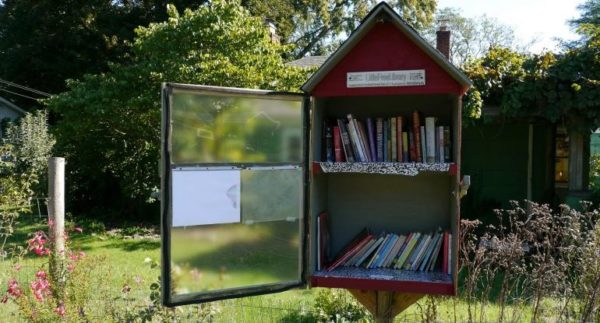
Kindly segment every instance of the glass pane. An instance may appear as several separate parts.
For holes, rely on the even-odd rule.
[[[172,109],[172,162],[176,164],[181,163],[234,163],[238,162],[257,163],[263,162],[280,163],[298,163],[302,161],[302,134],[301,101],[299,97],[273,96],[253,96],[234,94],[197,93],[188,91],[174,90],[171,103]]]
[[[241,223],[215,224],[171,228],[171,277],[174,295],[193,293],[209,293],[216,290],[238,289],[260,285],[300,281],[301,268],[301,228],[303,215],[300,207],[303,201],[302,179],[303,171],[300,167],[295,169],[242,170],[240,174],[241,182]],[[197,209],[198,217],[203,216],[203,209]],[[203,183],[198,183],[198,190],[203,191]],[[174,195],[178,188],[173,186]]]

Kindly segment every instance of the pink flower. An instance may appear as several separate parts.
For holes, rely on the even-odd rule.
[[[16,280],[17,279],[11,279],[8,283],[8,287],[7,292],[8,294],[17,298],[21,296],[23,293]]]
[[[33,293],[35,298],[40,302],[44,301],[45,297],[50,295],[51,294],[49,282],[44,278],[39,278],[36,280],[32,281],[30,285],[32,293]]]
[[[20,271],[21,267],[22,268],[21,264],[15,264],[14,266],[14,270],[16,271]]]
[[[82,258],[86,256],[85,252],[81,251],[80,251],[78,256],[80,257],[78,258]]]
[[[28,240],[28,250],[33,251],[38,255],[42,256],[50,254],[50,250],[44,246],[47,242],[47,238],[44,232],[40,231],[37,231],[32,239]]]
[[[64,317],[65,313],[66,312],[65,307],[63,302],[60,302],[59,306],[54,309],[53,311],[61,317]]]
[[[78,233],[82,233],[83,231],[84,230],[80,227],[76,227],[75,226],[74,231]]]
[[[75,264],[71,263],[67,265],[67,269],[70,273],[71,272],[75,269]]]
[[[47,277],[47,275],[45,271],[41,270],[40,270],[34,275],[38,278],[43,279],[45,280]]]

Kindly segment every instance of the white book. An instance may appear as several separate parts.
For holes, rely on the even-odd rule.
[[[420,126],[420,130],[421,142],[420,140],[421,145],[422,146],[418,148],[421,150],[421,156],[423,156],[423,162],[427,162],[427,157],[426,159],[427,153],[427,142],[425,132],[425,126]]]
[[[425,125],[426,147],[427,152],[426,155],[426,163],[433,163],[437,160],[435,159],[436,153],[436,148],[435,131],[436,133],[435,125],[436,117],[425,117]]]
[[[352,146],[355,147],[355,152],[356,152],[360,162],[364,162],[368,161],[364,153],[364,149],[362,147],[360,138],[358,133],[358,129],[356,127],[351,114],[348,114],[347,119],[348,117],[348,126],[349,134],[351,138],[351,142],[355,145]]]

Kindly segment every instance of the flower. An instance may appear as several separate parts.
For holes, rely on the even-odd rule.
[[[42,270],[40,270],[34,275],[38,278],[46,280],[47,276],[46,272]]]
[[[75,268],[75,264],[71,263],[67,265],[67,268],[68,272],[72,272]]]
[[[42,256],[51,254],[50,253],[50,249],[45,247],[45,245],[48,241],[46,236],[44,232],[42,231],[38,231],[35,233],[33,238],[28,240],[28,250],[33,251],[38,255]]]
[[[58,304],[60,305],[54,309],[53,312],[54,312],[60,316],[60,317],[64,317],[64,316],[66,312],[65,307],[63,302],[62,301]]]
[[[83,231],[84,230],[80,227],[75,227],[73,230],[78,233],[82,233]]]
[[[18,263],[14,265],[14,270],[16,271],[20,271],[21,267],[22,268],[21,264],[18,264]]]
[[[8,283],[8,287],[7,292],[8,294],[17,298],[21,296],[23,293],[23,292],[19,286],[17,281],[13,277]]]
[[[34,296],[38,301],[43,302],[45,298],[44,297],[48,296],[51,294],[49,282],[44,278],[38,278],[38,279],[31,282],[30,287],[32,292]]]

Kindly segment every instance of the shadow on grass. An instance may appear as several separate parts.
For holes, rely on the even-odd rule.
[[[161,244],[160,241],[154,240],[145,239],[127,240],[118,240],[112,239],[110,243],[102,247],[106,248],[119,248],[125,251],[132,252],[141,250],[145,251],[159,249]]]

